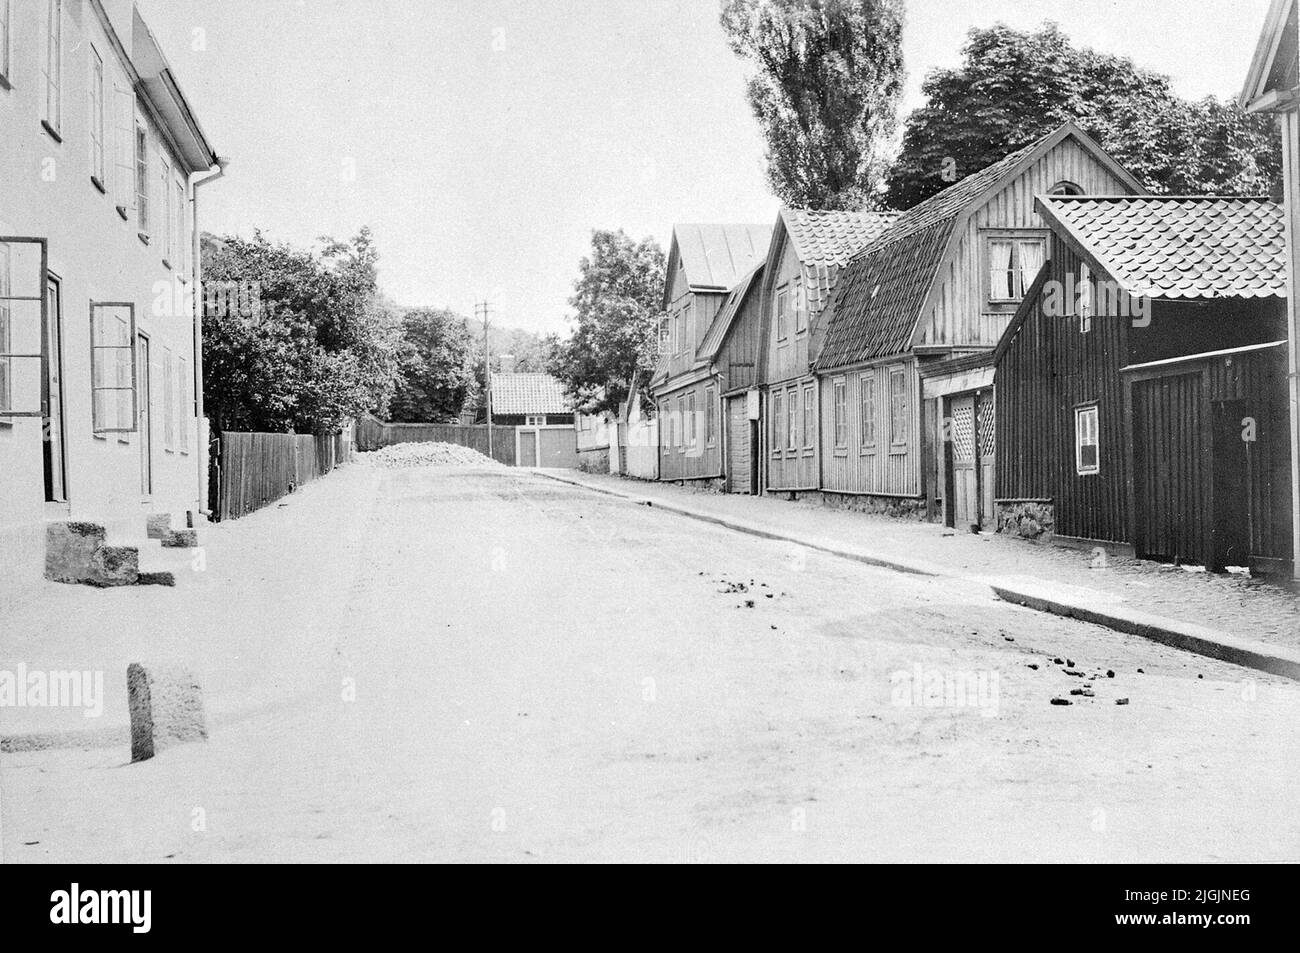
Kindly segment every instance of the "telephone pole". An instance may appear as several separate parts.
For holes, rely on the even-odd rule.
[[[494,446],[493,439],[490,346],[488,334],[491,304],[488,300],[475,303],[475,310],[476,318],[481,313],[483,322],[484,348],[485,398],[489,457],[493,457]]]

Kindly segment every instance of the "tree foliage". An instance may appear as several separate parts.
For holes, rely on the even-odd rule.
[[[636,243],[622,231],[595,230],[593,234],[591,254],[582,258],[571,304],[575,311],[573,336],[555,346],[549,371],[562,381],[579,410],[589,413],[615,409],[632,391],[646,385],[657,361],[658,324],[661,317],[665,259],[662,248],[650,237]]]
[[[883,152],[893,135],[904,76],[901,45],[903,0],[724,0],[721,21],[733,51],[757,68],[748,83],[748,99],[767,143],[768,179],[775,194],[787,205],[825,209],[859,209],[876,204],[885,166]]]
[[[318,433],[336,433],[347,421],[368,411],[385,412],[396,372],[394,337],[376,303],[377,251],[367,228],[349,242],[326,241],[319,254],[268,241],[259,231],[251,240],[232,237],[204,241],[204,292],[203,343],[206,410],[216,430]]]
[[[479,390],[475,369],[475,350],[472,332],[465,318],[449,310],[412,309],[402,317],[396,388],[390,407],[389,419],[401,422],[455,422],[464,406],[473,404]]]
[[[930,72],[922,86],[926,103],[907,118],[901,152],[889,177],[888,204],[904,210],[1039,137],[1067,120],[1076,122],[1131,173],[1157,194],[1270,194],[1280,188],[1280,146],[1268,118],[1247,115],[1235,104],[1210,97],[1195,103],[1176,96],[1168,77],[1141,67],[1127,58],[1074,46],[1056,24],[1046,22],[1035,32],[1016,31],[1002,24],[970,31],[960,67]]]

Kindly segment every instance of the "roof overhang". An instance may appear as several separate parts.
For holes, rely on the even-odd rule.
[[[1296,101],[1295,90],[1269,90],[1269,83],[1279,54],[1290,47],[1290,55],[1295,55],[1295,37],[1287,37],[1287,27],[1293,15],[1296,0],[1272,0],[1247,76],[1243,89],[1238,98],[1239,104],[1249,112],[1277,111],[1295,108]]]
[[[191,173],[209,170],[216,165],[217,156],[181,90],[155,37],[137,10],[134,14],[131,61],[136,73],[134,80],[137,93],[143,97],[161,124],[177,156]]]

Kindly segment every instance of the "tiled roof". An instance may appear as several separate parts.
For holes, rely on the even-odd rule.
[[[874,242],[899,216],[894,212],[830,211],[786,208],[780,213],[785,230],[803,267],[808,306],[811,315],[817,315],[828,301],[841,266],[858,251]]]
[[[736,317],[740,312],[751,289],[756,289],[760,286],[764,263],[760,264],[745,275],[731,291],[710,326],[696,353],[696,361],[711,361],[721,348]]]
[[[724,291],[730,288],[748,271],[766,257],[772,230],[771,225],[751,224],[679,224],[674,226],[674,243],[689,286],[693,289]]]
[[[493,415],[566,414],[573,412],[572,405],[564,393],[562,383],[552,375],[541,373],[493,373],[491,379],[491,396]]]
[[[953,228],[967,211],[1008,183],[1026,164],[1067,137],[1073,135],[1124,178],[1132,179],[1072,124],[1067,123],[902,213],[877,239],[849,260],[811,345],[817,367],[827,369],[907,352],[922,308],[944,257]]]
[[[1123,289],[1134,296],[1188,299],[1286,296],[1285,212],[1280,205],[1268,199],[1191,196],[1091,197],[1042,196],[1037,202],[1045,217],[1081,246]]]

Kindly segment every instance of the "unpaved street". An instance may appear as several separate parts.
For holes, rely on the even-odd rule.
[[[636,506],[523,471],[425,468],[329,478],[355,490],[348,515],[360,522],[357,568],[326,614],[312,612],[319,595],[287,573],[274,614],[238,613],[234,625],[266,642],[304,648],[266,654],[297,668],[284,682],[302,686],[279,703],[215,725],[210,739],[131,766],[122,748],[6,755],[0,758],[4,849],[9,861],[665,861],[1191,861],[1300,859],[1300,686],[1114,633],[995,602],[982,587],[885,571]],[[303,499],[293,519],[328,520],[331,510]],[[981,690],[943,699],[944,680],[964,679]],[[274,511],[242,521],[247,534],[284,516]]]

